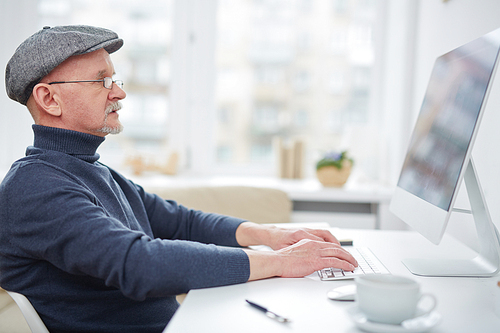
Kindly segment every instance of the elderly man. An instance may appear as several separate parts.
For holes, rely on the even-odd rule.
[[[114,32],[100,28],[85,26],[46,27],[29,38],[18,47],[6,68],[6,86],[9,97],[27,107],[33,118],[34,144],[28,148],[25,157],[15,162],[0,187],[0,283],[3,288],[21,293],[28,297],[51,332],[161,332],[179,306],[174,296],[192,289],[232,284],[270,277],[301,277],[326,267],[337,267],[352,271],[357,263],[328,231],[307,229],[289,230],[264,226],[230,217],[194,211],[146,192],[140,187],[99,162],[96,151],[106,135],[119,133],[122,129],[119,119],[120,100],[126,97],[121,82],[113,79],[115,71],[109,55],[121,47],[123,42]],[[253,252],[245,247],[257,244],[269,245],[275,252]]]

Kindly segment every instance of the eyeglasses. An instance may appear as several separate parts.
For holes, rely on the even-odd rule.
[[[105,78],[98,80],[88,80],[68,81],[60,81],[47,83],[50,85],[55,84],[73,83],[86,82],[103,82],[103,84],[104,88],[109,89],[111,90],[113,87],[113,83],[116,84],[119,88],[123,89],[123,81],[119,80],[114,80],[110,77],[105,77]]]

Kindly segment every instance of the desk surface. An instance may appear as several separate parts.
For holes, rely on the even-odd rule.
[[[355,303],[349,302],[336,302],[328,299],[325,294],[332,288],[351,283],[353,281],[322,281],[314,274],[305,278],[295,279],[274,278],[237,285],[190,291],[164,332],[168,333],[183,332],[360,332],[351,320],[346,310]],[[473,252],[451,237],[446,235],[439,246],[435,246],[416,233],[404,231],[356,230],[333,230],[334,234],[340,238],[353,238],[356,246],[368,246],[379,258],[393,274],[410,276],[421,283],[422,291],[435,294],[438,300],[436,311],[442,315],[442,322],[430,332],[500,332],[500,318],[494,312],[494,297],[500,275],[493,278],[438,278],[412,276],[400,260],[409,257],[448,257],[453,253],[455,257],[473,257]],[[285,324],[278,323],[246,304],[245,299],[249,299],[266,306],[273,311],[290,318],[293,322]]]

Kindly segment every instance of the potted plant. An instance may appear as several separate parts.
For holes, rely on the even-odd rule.
[[[322,159],[317,162],[316,167],[316,171],[318,180],[325,186],[339,187],[343,186],[346,182],[351,172],[352,167],[354,162],[352,158],[348,157],[347,151],[339,152],[330,152],[324,155]]]

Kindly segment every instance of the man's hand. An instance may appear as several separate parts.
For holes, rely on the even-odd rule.
[[[236,239],[241,246],[260,245],[266,245],[272,248],[273,252],[245,250],[250,260],[250,280],[254,280],[276,276],[285,277],[302,277],[327,267],[334,267],[350,271],[354,270],[357,265],[356,260],[345,250],[341,247],[337,239],[328,230],[302,228],[298,229],[292,229],[261,225],[249,222],[245,222],[240,225],[236,232]]]
[[[356,260],[345,250],[339,245],[333,243],[304,239],[294,244],[277,251],[262,251],[244,250],[248,255],[250,263],[250,275],[249,280],[254,280],[277,276],[282,277],[304,277],[318,270],[328,267],[340,268],[349,271],[354,270],[357,265]]]
[[[241,246],[260,245],[266,245],[270,247],[274,250],[278,250],[287,247],[305,239],[320,241],[333,243],[339,245],[338,240],[327,230],[303,228],[282,228],[271,226],[262,225],[250,222],[245,222],[240,225],[236,231],[236,239]]]
[[[332,243],[340,245],[339,241],[327,230],[303,228],[299,229],[275,228],[269,229],[269,237],[268,244],[266,244],[274,250],[278,250],[295,244],[304,239],[312,240]]]

